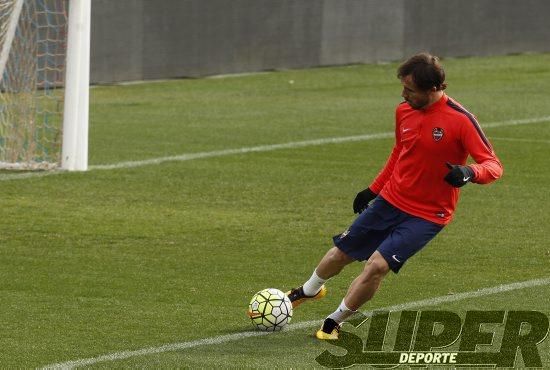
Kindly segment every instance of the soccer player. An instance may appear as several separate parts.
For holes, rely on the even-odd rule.
[[[487,184],[499,178],[504,170],[493,149],[474,116],[454,100],[445,94],[445,73],[438,58],[427,53],[421,53],[413,56],[398,67],[397,75],[401,82],[403,102],[397,106],[395,117],[395,144],[386,164],[368,188],[358,193],[353,202],[353,210],[360,215],[345,232],[332,238],[334,245],[321,260],[311,276],[303,285],[286,293],[295,307],[307,300],[319,299],[326,295],[325,282],[353,261],[367,261],[361,274],[354,279],[339,307],[327,317],[315,336],[320,339],[337,339],[341,324],[374,296],[384,278],[391,269],[396,274],[407,260],[420,250],[451,221],[460,193],[459,188],[470,182],[478,184]],[[466,165],[468,155],[477,163]]]

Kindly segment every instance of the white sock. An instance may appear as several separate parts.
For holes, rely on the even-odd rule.
[[[328,316],[328,318],[330,318],[337,322],[339,325],[343,322],[348,318],[357,312],[350,309],[345,305],[344,298],[337,310]]]
[[[320,290],[322,286],[326,281],[326,279],[321,279],[316,273],[316,269],[311,276],[308,281],[306,281],[303,285],[303,290],[305,295],[309,296],[313,296],[317,294]]]

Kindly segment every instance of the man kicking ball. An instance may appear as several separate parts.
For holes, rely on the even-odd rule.
[[[404,101],[396,107],[395,145],[384,167],[368,188],[358,193],[353,203],[353,211],[359,215],[347,231],[333,238],[334,245],[321,260],[310,278],[300,287],[286,292],[294,307],[307,300],[318,299],[326,295],[325,282],[353,261],[367,261],[362,273],[354,279],[339,307],[326,318],[316,337],[320,339],[337,339],[341,324],[372,298],[390,269],[396,274],[406,261],[421,249],[451,221],[459,196],[459,188],[470,182],[481,184],[489,183],[499,178],[504,170],[493,149],[474,116],[454,100],[445,94],[445,74],[438,58],[426,53],[421,53],[410,58],[399,66],[397,75],[403,87],[402,94]],[[469,155],[474,159],[475,164],[465,165]]]

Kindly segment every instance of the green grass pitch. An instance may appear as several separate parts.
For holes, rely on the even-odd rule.
[[[0,368],[29,368],[121,352],[232,335],[229,341],[94,363],[91,368],[197,368],[239,367],[320,368],[315,359],[323,350],[335,348],[312,338],[316,326],[299,324],[323,318],[335,308],[362,265],[357,262],[329,282],[327,298],[295,309],[291,330],[263,336],[239,337],[253,329],[244,311],[253,293],[269,286],[285,290],[303,282],[331,244],[331,236],[341,232],[354,220],[351,204],[356,192],[368,185],[384,163],[393,144],[390,138],[300,147],[105,170],[18,179],[0,178],[2,213],[0,233]],[[550,278],[550,171],[550,54],[444,60],[450,94],[478,116],[481,124],[523,119],[539,119],[531,124],[499,126],[485,129],[506,169],[502,180],[488,186],[466,185],[454,221],[397,275],[389,275],[378,294],[364,309],[368,310],[538,278]],[[401,87],[395,75],[396,63],[277,72],[228,78],[167,81],[124,86],[104,86],[91,89],[90,126],[90,165],[111,164],[177,155],[346,136],[392,132],[395,105],[400,102]],[[469,310],[538,310],[550,316],[550,285],[541,286],[436,305],[428,309]],[[538,346],[545,366],[550,368],[550,338]]]

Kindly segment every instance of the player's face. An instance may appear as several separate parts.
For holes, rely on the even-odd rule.
[[[420,90],[414,83],[411,75],[408,75],[401,79],[401,81],[403,88],[401,95],[410,106],[414,109],[421,109],[430,103],[430,90],[426,91]]]

